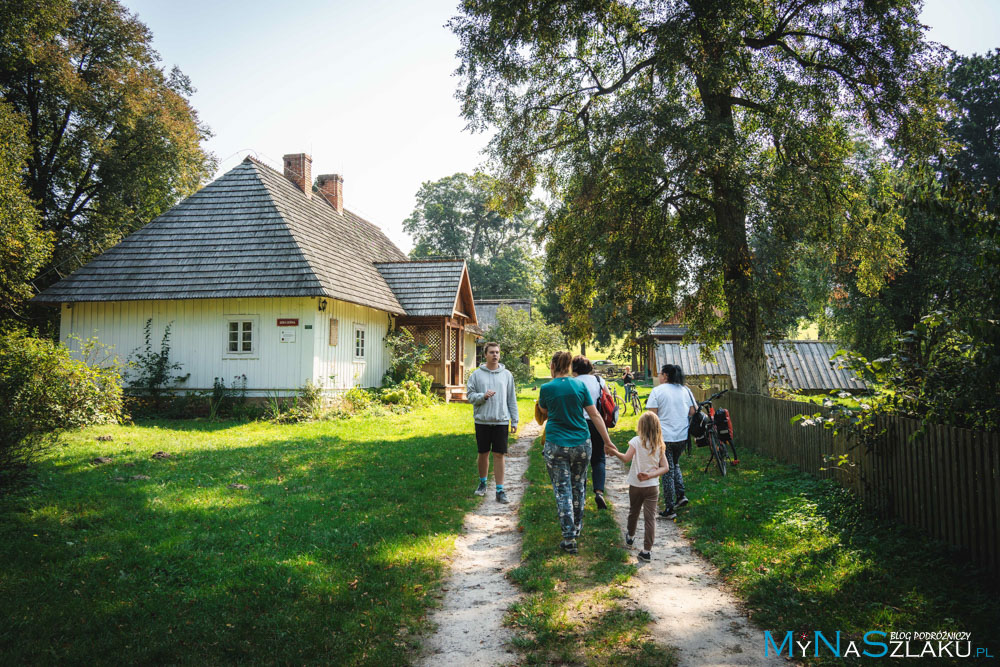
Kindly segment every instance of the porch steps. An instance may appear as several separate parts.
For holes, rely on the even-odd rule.
[[[436,390],[445,400],[446,402],[461,403],[468,403],[467,399],[466,388],[461,386],[449,387],[445,387],[437,386]]]

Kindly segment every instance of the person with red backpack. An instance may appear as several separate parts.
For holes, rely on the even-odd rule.
[[[599,510],[607,509],[608,505],[604,497],[606,474],[606,458],[604,448],[597,443],[602,443],[602,438],[595,424],[585,409],[583,415],[589,429],[592,446],[592,451],[590,461],[593,489],[595,496],[595,503]],[[593,375],[593,363],[583,355],[578,355],[572,359],[572,376],[584,384],[588,391],[594,405],[598,407],[600,413],[600,401],[603,389],[606,385],[603,378]]]

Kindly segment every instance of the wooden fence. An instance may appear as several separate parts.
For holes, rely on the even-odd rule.
[[[833,479],[854,492],[863,503],[879,515],[906,523],[967,551],[971,559],[1000,579],[1000,435],[939,425],[929,426],[919,436],[920,421],[904,418],[880,417],[876,430],[886,429],[870,449],[849,442],[845,435],[834,436],[832,429],[790,423],[794,415],[830,412],[814,404],[729,392],[715,403],[730,410],[737,444],[822,478]],[[838,467],[832,459],[849,453],[852,465]]]

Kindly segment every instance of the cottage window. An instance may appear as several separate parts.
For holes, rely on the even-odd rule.
[[[354,360],[363,360],[365,357],[365,330],[364,325],[356,324],[354,332]]]
[[[237,320],[229,320],[228,325],[227,354],[252,354],[255,350],[255,345],[257,334],[257,328],[254,320],[250,319],[241,319]]]

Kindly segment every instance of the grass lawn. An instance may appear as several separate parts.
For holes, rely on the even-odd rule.
[[[755,624],[781,640],[786,630],[811,633],[818,629],[833,639],[839,629],[845,639],[859,639],[868,630],[906,632],[971,631],[973,646],[988,647],[992,656],[1000,654],[996,631],[1000,626],[1000,601],[979,573],[946,546],[902,525],[868,516],[848,491],[740,448],[741,463],[722,479],[714,467],[703,473],[707,454],[695,448],[693,456],[681,459],[691,504],[680,512],[679,523],[696,548],[718,567],[723,577],[747,607]],[[598,514],[588,501],[584,541],[577,561],[560,553],[554,503],[539,451],[533,452],[531,483],[520,518],[525,530],[524,562],[515,577],[530,596],[510,614],[511,622],[527,630],[522,645],[530,662],[562,661],[612,665],[620,654],[622,664],[670,664],[674,656],[654,654],[645,631],[647,620],[641,612],[624,612],[616,598],[619,584],[632,575],[632,566],[620,559],[622,537],[606,512]],[[636,417],[629,413],[610,434],[621,449],[635,433]],[[614,614],[619,635],[608,639],[596,614]],[[850,659],[809,659],[813,662],[851,664]],[[644,401],[650,390],[640,385],[640,395]],[[618,652],[629,645],[634,653]]]
[[[425,629],[425,616],[465,513],[474,506],[475,464],[470,405],[437,405],[405,415],[281,426],[259,422],[246,424],[197,421],[146,422],[130,427],[96,427],[64,435],[64,442],[37,466],[37,481],[20,496],[0,502],[0,651],[6,663],[270,663],[405,664],[413,657],[412,633]],[[112,456],[112,464],[92,465],[97,456]],[[160,449],[172,455],[168,460],[150,458]],[[227,488],[232,483],[248,485],[245,490]]]
[[[861,635],[870,630],[905,632],[971,631],[973,646],[988,646],[993,657],[999,654],[1000,600],[984,583],[984,578],[946,546],[900,524],[877,520],[863,511],[853,496],[830,481],[818,480],[795,469],[740,449],[740,465],[722,479],[715,469],[703,473],[706,454],[696,450],[683,469],[691,505],[680,513],[679,521],[697,550],[709,557],[747,605],[756,624],[779,638],[777,631],[823,631],[826,637],[835,637],[836,630],[877,654],[881,649],[860,644]],[[815,662],[844,664],[845,659],[811,659]]]

